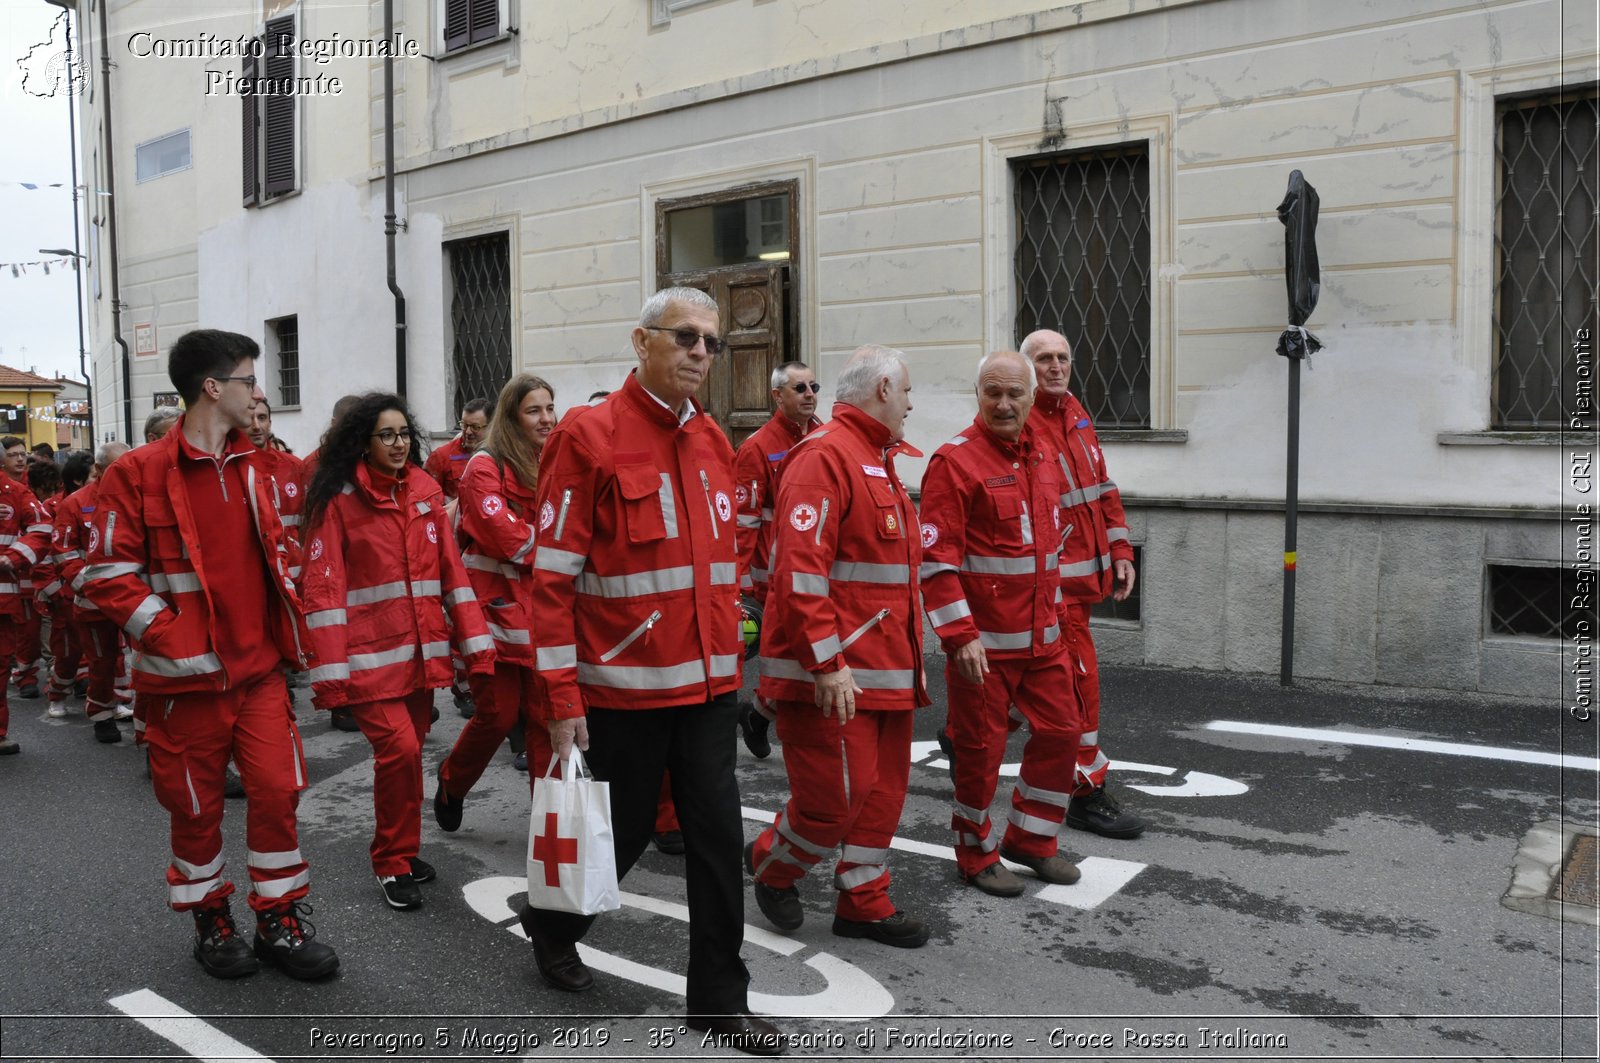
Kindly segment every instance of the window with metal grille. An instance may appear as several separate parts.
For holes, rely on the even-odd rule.
[[[446,52],[453,51],[479,42],[493,39],[501,34],[499,0],[445,0],[445,17],[444,40]]]
[[[1141,609],[1141,596],[1144,583],[1143,579],[1144,571],[1142,544],[1132,546],[1134,555],[1133,560],[1137,577],[1132,591],[1126,599],[1119,602],[1110,596],[1100,603],[1091,606],[1090,612],[1091,618],[1129,622],[1135,625],[1142,624]]]
[[[1017,294],[1016,341],[1037,329],[1052,329],[1066,336],[1074,352],[1073,389],[1099,427],[1150,428],[1150,248],[1148,143],[1138,143],[1015,160],[1012,164],[1017,242],[1013,267]]]
[[[452,285],[449,310],[453,337],[452,362],[455,400],[449,410],[452,416],[474,397],[495,397],[512,373],[511,302],[509,260],[509,233],[499,233],[449,242],[444,245],[449,258]]]
[[[296,189],[296,120],[297,96],[295,92],[295,16],[289,15],[267,21],[260,42],[259,54],[246,55],[243,62],[243,78],[252,88],[241,93],[242,115],[242,177],[244,206],[251,206]]]
[[[300,386],[298,328],[297,315],[292,315],[269,322],[277,343],[277,362],[279,402],[280,406],[298,406],[300,402]]]
[[[1575,356],[1572,345],[1579,329],[1596,330],[1599,241],[1597,233],[1597,125],[1600,121],[1600,92],[1594,85],[1499,102],[1497,120],[1498,171],[1494,319],[1493,427],[1506,430],[1559,429],[1577,414],[1578,389],[1572,386]]]
[[[1589,632],[1593,630],[1595,611],[1592,597],[1572,593],[1578,582],[1573,571],[1559,566],[1541,566],[1506,564],[1486,565],[1488,630],[1491,634],[1570,639],[1577,638],[1581,624],[1587,624]],[[1586,584],[1593,588],[1593,575]]]

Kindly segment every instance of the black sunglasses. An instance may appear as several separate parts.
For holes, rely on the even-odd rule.
[[[671,329],[662,327],[644,326],[646,330],[672,333],[675,344],[687,351],[692,351],[698,342],[703,341],[708,354],[714,356],[720,353],[725,345],[720,337],[700,333],[690,329]]]
[[[805,394],[808,390],[812,394],[816,394],[820,392],[821,384],[813,381],[809,383],[801,382],[794,383],[790,385],[791,389],[798,394]]]

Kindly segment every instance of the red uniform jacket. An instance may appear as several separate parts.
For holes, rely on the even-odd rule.
[[[24,618],[26,601],[32,594],[31,568],[50,553],[53,528],[46,511],[29,489],[7,476],[0,476],[0,555],[11,564],[11,572],[0,571],[0,615],[17,620]]]
[[[769,563],[773,531],[772,526],[779,467],[790,449],[807,434],[821,427],[822,422],[813,416],[804,429],[780,414],[775,414],[768,423],[747,438],[737,451],[735,464],[738,483],[735,493],[738,521],[739,572],[741,589],[752,591],[758,602],[764,603],[767,596]]]
[[[436,483],[419,468],[407,465],[398,479],[385,484],[359,461],[353,479],[332,502],[308,535],[302,594],[318,662],[310,673],[317,708],[403,698],[419,689],[449,686],[452,681],[451,643],[473,673],[493,672],[494,649],[444,513],[444,497]]]
[[[85,564],[85,546],[97,506],[98,481],[92,481],[68,497],[58,506],[54,521],[54,554],[57,576],[72,593],[76,618],[86,623],[103,619],[99,610],[82,592],[82,575]]]
[[[81,591],[106,617],[121,626],[135,647],[133,686],[140,693],[167,694],[226,690],[231,685],[211,638],[213,597],[227,593],[232,568],[265,560],[269,584],[268,611],[261,628],[283,658],[299,669],[309,667],[309,642],[295,586],[289,576],[290,550],[273,504],[270,479],[261,465],[260,452],[237,430],[228,435],[222,463],[241,462],[256,532],[254,544],[241,544],[238,550],[202,556],[192,548],[199,542],[198,523],[206,517],[192,508],[179,465],[183,418],[164,438],[132,450],[102,474],[93,520],[84,546],[85,568],[80,574]]]
[[[534,496],[532,485],[523,485],[513,472],[503,471],[492,455],[482,450],[473,453],[461,478],[457,519],[464,563],[494,642],[499,662],[533,667],[532,620],[530,571],[536,535],[531,520]]]
[[[771,589],[762,631],[760,692],[769,700],[813,702],[815,672],[832,672],[847,664],[859,688],[856,706],[869,709],[910,709],[930,703],[922,681],[922,632],[918,574],[921,552],[914,507],[892,466],[895,452],[917,453],[905,443],[890,445],[886,427],[850,404],[836,404],[834,419],[796,445],[783,468],[775,511]]]
[[[301,542],[300,530],[301,516],[304,503],[303,490],[309,474],[305,471],[303,462],[293,455],[270,446],[260,449],[263,468],[272,478],[273,499],[288,538],[294,545]]]
[[[1059,548],[1064,528],[1060,506],[1061,482],[1054,454],[1043,451],[1026,429],[1017,443],[1006,443],[977,421],[935,452],[923,477],[921,501],[922,584],[927,615],[948,654],[977,639],[990,657],[1026,658],[1047,652],[1059,641]]]
[[[462,448],[462,439],[459,435],[429,454],[424,467],[427,473],[438,483],[447,499],[456,499],[459,489],[459,484],[472,453]]]
[[[738,606],[732,447],[715,423],[698,406],[684,423],[630,376],[622,388],[579,417],[561,422],[546,443],[539,482],[539,539],[534,566],[537,665],[548,687],[550,719],[581,717],[586,706],[658,708],[701,703],[738,688],[743,647]]]
[[[1027,425],[1041,444],[1056,452],[1055,459],[1064,477],[1062,500],[1063,517],[1070,529],[1063,546],[1061,569],[1063,599],[1068,603],[1100,603],[1114,588],[1114,561],[1134,559],[1118,488],[1108,477],[1103,453],[1086,411],[1070,392],[1058,398],[1041,390],[1036,391],[1035,404]]]
[[[54,607],[66,606],[67,611],[65,615],[70,618],[71,603],[70,595],[63,597],[62,593],[66,586],[61,577],[59,571],[55,537],[57,512],[65,497],[59,493],[38,501],[52,527],[52,537],[50,545],[34,566],[30,574],[34,589],[34,598],[40,605]]]

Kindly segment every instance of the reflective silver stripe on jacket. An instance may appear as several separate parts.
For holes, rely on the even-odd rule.
[[[1111,557],[1109,553],[1084,561],[1061,565],[1059,571],[1060,576],[1064,578],[1088,575],[1092,575],[1110,567],[1111,563]]]
[[[977,574],[998,575],[1032,575],[1036,570],[1037,562],[1034,557],[1001,557],[969,554],[963,557],[961,570]]]
[[[313,667],[309,672],[310,681],[314,683],[347,680],[350,676],[350,670],[348,665],[343,663],[334,663]]]
[[[530,645],[530,632],[525,629],[508,629],[492,622],[486,622],[487,629],[493,638],[509,645]]]
[[[665,530],[666,538],[674,539],[679,537],[679,532],[671,473],[660,473],[661,485],[658,492]]]
[[[78,579],[84,582],[88,582],[115,578],[126,575],[137,575],[142,573],[144,569],[143,564],[135,562],[118,562],[114,563],[103,563],[86,565],[79,575]]]
[[[1061,495],[1060,500],[1062,507],[1068,507],[1085,504],[1096,500],[1115,488],[1114,484],[1107,482],[1065,492]]]
[[[16,541],[17,537],[15,534],[0,534],[0,546],[8,546],[12,544]]]
[[[694,583],[694,566],[677,566],[673,567],[614,576],[600,576],[590,572],[579,572],[574,586],[578,593],[613,599],[635,597],[691,589]]]
[[[439,597],[442,589],[440,580],[418,580],[411,583],[410,587],[412,598]]]
[[[830,578],[836,580],[894,585],[907,585],[911,577],[909,566],[905,565],[837,561],[833,564],[830,571]]]
[[[706,681],[707,676],[704,664],[698,659],[680,664],[660,667],[604,665],[581,662],[577,663],[578,681],[582,684],[634,690],[653,690],[668,689]],[[727,655],[715,655],[711,657],[711,678],[731,677],[736,674],[739,654]]]
[[[298,527],[301,522],[301,516],[297,514],[293,515],[280,515],[280,522],[285,527]]]
[[[422,656],[425,661],[451,656],[451,651],[449,641],[433,641],[422,644]]]
[[[464,656],[483,652],[493,648],[494,642],[492,635],[485,634],[480,636],[474,636],[463,641],[460,646],[460,653]]]
[[[409,644],[391,650],[349,655],[347,666],[351,673],[370,670],[409,662],[416,657],[416,644]]]
[[[123,626],[128,635],[135,640],[140,639],[157,616],[167,608],[166,602],[159,596],[151,593],[136,608]]]
[[[561,646],[541,646],[536,649],[536,667],[541,670],[552,670],[575,667],[577,663],[576,645],[563,645]]]
[[[737,564],[733,562],[718,562],[710,564],[710,583],[714,586],[731,586],[737,582]]]
[[[474,592],[470,586],[462,586],[448,593],[444,598],[445,605],[449,607],[455,607],[475,600]]]
[[[737,518],[737,526],[742,529],[753,530],[759,529],[762,525],[762,520],[759,516],[740,513]]]
[[[800,594],[808,594],[825,597],[829,595],[829,581],[827,577],[817,574],[802,572],[793,572],[792,577],[792,585],[793,593]]]
[[[1108,541],[1129,541],[1130,538],[1128,529],[1124,527],[1113,527],[1108,529],[1107,533]]]
[[[851,674],[856,684],[864,690],[871,689],[899,690],[912,688],[914,675],[913,670],[888,670],[851,668]],[[816,678],[798,662],[792,659],[767,657],[759,658],[761,675],[812,683]]]
[[[313,611],[305,616],[308,628],[314,629],[347,624],[347,611],[342,608]]]
[[[148,582],[152,590],[158,593],[200,593],[202,588],[198,575],[192,572],[176,572],[172,573],[157,572],[148,574]]]
[[[577,577],[582,572],[587,560],[585,555],[558,549],[542,544],[536,551],[533,565],[534,569]]]
[[[520,564],[534,548],[536,543],[536,530],[530,529],[527,537],[525,541],[509,559],[512,564]]]
[[[204,675],[220,671],[222,666],[218,657],[213,653],[208,653],[185,658],[171,659],[146,653],[135,655],[134,669],[163,677],[174,678]]]
[[[926,582],[936,575],[943,572],[959,572],[958,566],[941,562],[932,562],[924,561],[919,568],[919,577],[921,581]]]
[[[520,571],[515,567],[488,556],[475,553],[468,553],[463,555],[463,563],[465,568],[499,574],[513,580],[520,579]]]
[[[928,619],[933,626],[940,627],[962,618],[971,616],[971,610],[967,601],[963,598],[949,604],[927,612]]]
[[[811,649],[815,659],[819,662],[829,662],[834,656],[844,652],[839,637],[835,634],[830,634],[824,639],[811,643]]]
[[[352,607],[371,604],[406,597],[407,585],[405,581],[397,581],[384,584],[347,590],[346,605]]]

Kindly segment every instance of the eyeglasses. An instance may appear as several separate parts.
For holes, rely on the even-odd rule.
[[[244,383],[252,390],[257,386],[257,378],[254,374],[247,376],[233,376],[217,377],[209,378],[222,382],[240,382]]]
[[[799,382],[791,384],[790,387],[795,393],[804,395],[808,390],[812,394],[820,393],[821,387],[820,383],[814,381],[809,383]]]
[[[376,438],[385,446],[393,446],[397,443],[402,442],[409,445],[412,439],[412,432],[408,429],[395,430],[386,428],[374,434],[371,438]]]
[[[458,422],[457,429],[463,433],[471,433],[476,434],[481,433],[487,430],[487,425],[482,425],[464,422]]]
[[[675,344],[686,351],[692,351],[698,342],[703,341],[708,354],[714,356],[722,351],[724,344],[722,339],[716,336],[702,334],[690,329],[672,329],[661,327],[644,326],[645,330],[668,332],[672,333]]]

